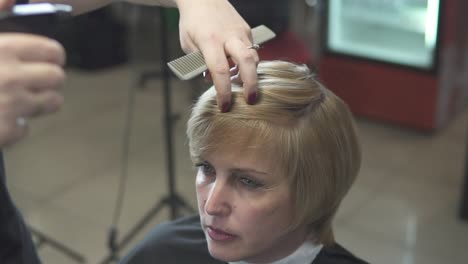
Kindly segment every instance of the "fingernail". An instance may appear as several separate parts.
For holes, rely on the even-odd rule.
[[[248,104],[252,105],[256,103],[257,99],[257,92],[254,92],[250,94],[248,98]]]
[[[230,104],[229,102],[225,102],[224,104],[223,102],[222,109],[222,113],[224,113],[229,112],[230,108]]]

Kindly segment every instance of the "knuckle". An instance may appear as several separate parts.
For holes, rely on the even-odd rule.
[[[48,70],[48,75],[52,86],[55,87],[59,87],[63,85],[65,81],[66,77],[65,73],[63,69],[57,66],[53,67],[50,67]]]
[[[228,75],[230,74],[230,70],[228,66],[224,65],[225,64],[217,63],[219,64],[215,64],[214,66],[210,71],[212,75]]]
[[[46,60],[60,64],[64,63],[65,57],[65,51],[63,47],[59,44],[51,41],[42,47],[44,54]]]
[[[0,63],[0,90],[3,92],[9,92],[13,90],[18,88],[23,83],[24,79],[24,73],[22,67],[20,67],[18,63],[13,62],[9,61],[11,62],[4,63]]]
[[[221,36],[216,32],[199,32],[199,34],[194,35],[192,39],[193,39],[194,43],[200,47],[206,46],[206,43],[221,43]]]
[[[216,32],[209,32],[209,33],[202,35],[202,40],[206,40],[212,42],[216,42],[216,43],[220,42],[220,35]]]
[[[257,61],[258,56],[257,56],[256,52],[250,49],[245,50],[240,56],[240,60],[244,61],[246,63],[250,63],[255,64]]]
[[[0,88],[4,93],[8,93],[16,89],[21,86],[21,81],[16,75],[12,74],[9,74],[5,76],[2,76],[2,78],[0,81]]]

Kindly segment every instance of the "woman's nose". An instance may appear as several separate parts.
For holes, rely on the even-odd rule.
[[[210,215],[217,216],[225,216],[230,214],[231,210],[229,194],[229,187],[225,183],[219,182],[214,182],[211,186],[207,197],[204,204],[205,212]]]

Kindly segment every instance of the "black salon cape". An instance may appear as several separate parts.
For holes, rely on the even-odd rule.
[[[157,225],[144,241],[137,246],[122,262],[124,264],[153,264],[157,263],[172,264],[215,264],[226,263],[210,257],[208,250],[204,234],[201,228],[198,215],[193,217],[182,218],[175,221]],[[366,262],[355,257],[338,244],[332,246],[323,248],[312,263],[315,264],[365,264]]]
[[[14,205],[8,192],[6,185],[6,180],[3,156],[0,151],[0,264],[35,264],[40,263],[29,232],[20,213]]]

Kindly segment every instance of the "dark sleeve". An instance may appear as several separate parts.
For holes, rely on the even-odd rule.
[[[7,188],[3,155],[0,150],[0,263],[5,264],[35,264],[40,263],[35,247],[32,241],[31,235],[25,223],[21,214],[14,205]],[[29,2],[29,0],[17,0],[15,4],[25,4]]]
[[[13,203],[7,189],[4,165],[2,153],[0,151],[0,263],[5,264],[35,264],[40,263],[29,231],[25,224],[20,212],[16,208]]]
[[[363,260],[358,258],[351,253],[340,245],[336,243],[329,246],[323,247],[319,254],[318,254],[316,258],[311,264],[370,264]]]
[[[209,254],[204,234],[201,228],[198,215],[192,217],[184,218],[174,221],[157,225],[142,242],[133,249],[124,259],[120,264],[152,264],[156,263],[173,264],[182,264],[186,263],[195,264],[217,264],[224,263],[212,258]]]

